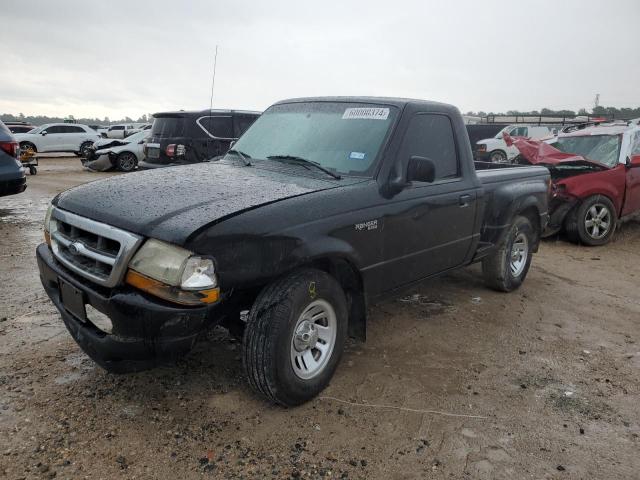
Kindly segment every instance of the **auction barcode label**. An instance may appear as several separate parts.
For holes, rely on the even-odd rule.
[[[387,120],[389,113],[389,108],[357,107],[359,108],[347,108],[344,113],[342,119],[370,119]]]

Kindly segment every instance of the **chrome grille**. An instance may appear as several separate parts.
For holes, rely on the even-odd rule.
[[[55,207],[51,215],[50,230],[52,250],[56,258],[69,269],[100,285],[107,287],[112,287],[116,285],[122,280],[129,261],[143,240],[141,236],[56,208]]]

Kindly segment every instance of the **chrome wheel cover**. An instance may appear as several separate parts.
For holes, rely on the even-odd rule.
[[[336,340],[337,332],[337,319],[335,311],[331,304],[324,300],[319,299],[312,302],[307,306],[299,317],[294,328],[290,348],[290,357],[293,370],[296,376],[304,380],[308,380],[317,376],[324,370],[332,355]]]
[[[527,261],[529,253],[528,249],[529,247],[528,243],[529,243],[527,236],[522,232],[516,233],[516,235],[512,244],[510,255],[510,270],[513,277],[518,277],[524,271]]]

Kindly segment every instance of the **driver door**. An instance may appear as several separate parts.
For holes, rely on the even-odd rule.
[[[640,212],[640,167],[626,168],[626,185],[625,196],[621,216],[625,216],[635,213]],[[640,155],[640,131],[636,131],[631,138],[631,146],[629,150],[628,162],[632,156]]]

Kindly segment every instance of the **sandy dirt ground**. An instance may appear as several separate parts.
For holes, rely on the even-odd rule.
[[[137,374],[114,376],[96,367],[71,339],[41,287],[34,256],[47,203],[59,191],[108,175],[83,172],[77,158],[43,160],[38,175],[29,178],[27,192],[0,200],[0,478],[137,479],[219,478],[516,479],[532,478],[611,479],[640,479],[640,248],[640,222],[625,223],[609,247],[587,249],[558,239],[544,241],[522,289],[508,295],[485,289],[477,266],[422,284],[398,298],[391,298],[371,308],[367,343],[350,342],[334,379],[322,397],[294,410],[275,407],[254,396],[243,379],[239,344],[221,330],[216,330],[180,363]]]

